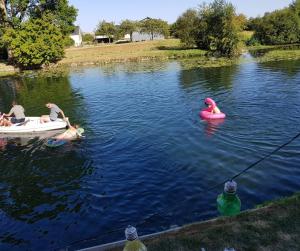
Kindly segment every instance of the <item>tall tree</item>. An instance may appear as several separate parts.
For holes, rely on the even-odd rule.
[[[73,26],[73,23],[76,19],[77,13],[77,9],[73,6],[69,4],[68,0],[0,0],[0,14],[1,12],[0,21],[6,22],[8,26],[14,28],[20,25],[20,23],[27,20],[30,18],[40,18],[47,12],[51,12],[54,18],[52,21],[56,25],[65,33],[71,32],[70,26]]]
[[[141,32],[150,33],[151,35],[151,40],[153,40],[155,34],[161,34],[165,36],[166,38],[169,34],[169,26],[167,22],[160,19],[146,18],[145,19],[141,21]]]
[[[0,29],[1,29],[0,33],[4,33],[3,38],[5,35],[6,31],[13,29],[16,31],[21,32],[20,28],[24,28],[23,22],[27,24],[32,19],[42,19],[47,16],[47,22],[57,27],[62,34],[62,39],[61,43],[64,44],[64,39],[73,31],[74,27],[74,22],[76,18],[77,14],[77,10],[73,6],[69,5],[68,0],[0,0]],[[8,61],[16,61],[11,57],[15,57],[14,56],[9,49],[10,46],[6,46],[8,50]],[[25,38],[24,43],[30,42],[35,43],[37,41],[33,41],[30,36]],[[40,38],[34,34],[33,35],[36,39]],[[38,33],[38,30],[33,30],[33,31]],[[50,45],[52,41],[50,39],[49,43]]]
[[[215,0],[208,5],[204,4],[197,10],[189,10],[179,17],[176,23],[177,31],[180,35],[183,42],[190,46],[196,44],[198,48],[208,50],[223,55],[232,56],[237,53],[239,39],[238,34],[242,29],[244,25],[244,17],[236,15],[234,6],[224,0]]]
[[[46,13],[50,13],[54,16],[53,17],[52,23],[59,27],[64,36],[68,35],[74,31],[74,23],[76,20],[78,10],[73,6],[69,4],[68,0],[40,0],[40,4],[35,6],[35,8],[31,8],[31,16],[33,17],[42,18],[42,16]]]
[[[139,26],[139,23],[136,21],[134,21],[126,19],[127,20],[122,21],[119,27],[120,30],[123,35],[128,34],[130,34],[130,39],[132,43],[133,40],[133,32],[137,31]]]
[[[224,0],[214,0],[211,4],[202,6],[199,11],[200,21],[200,25],[199,30],[201,31],[198,35],[198,47],[211,50],[211,51],[230,56],[234,55],[237,51],[237,46],[239,41],[238,34],[242,29],[235,20],[236,20],[236,15],[234,6],[230,3],[228,3]]]
[[[41,19],[30,19],[22,23],[21,24],[19,29],[8,28],[3,37],[4,41],[11,52],[13,57],[12,58],[13,62],[21,68],[25,69],[34,68],[38,68],[43,65],[47,65],[51,63],[55,62],[61,59],[64,55],[64,51],[63,36],[59,28],[49,22],[50,17],[46,16]]]
[[[174,27],[175,31],[175,34],[181,41],[186,47],[192,47],[196,45],[196,41],[198,30],[199,19],[197,11],[193,9],[189,9],[183,13],[177,20]]]
[[[255,19],[255,25],[254,27],[255,31],[254,36],[260,43],[269,45],[280,44],[285,44],[300,43],[300,0],[296,0],[293,4],[286,8],[279,10],[274,11],[270,13],[266,13],[262,18]]]
[[[107,21],[103,20],[101,21],[100,21],[96,29],[95,35],[104,35],[108,37],[109,41],[110,44],[111,42],[111,40],[114,36],[117,30],[115,25],[114,22],[106,22]]]

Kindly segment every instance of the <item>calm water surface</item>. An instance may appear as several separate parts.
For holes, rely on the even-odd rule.
[[[57,103],[69,117],[71,121],[81,124],[86,130],[86,138],[59,149],[48,149],[44,146],[45,140],[54,134],[50,133],[15,138],[0,136],[0,250],[56,250],[68,246],[72,249],[117,240],[123,238],[123,229],[129,224],[137,225],[140,235],[166,229],[173,225],[180,225],[216,216],[216,197],[222,190],[222,186],[207,192],[210,187],[234,175],[298,133],[300,117],[300,61],[284,61],[275,63],[259,64],[252,62],[237,66],[209,69],[185,69],[181,62],[169,62],[121,65],[89,68],[71,71],[67,76],[31,76],[0,80],[0,111],[7,111],[14,96],[25,108],[28,116],[37,116],[48,112],[44,105],[48,101]],[[237,179],[243,209],[250,208],[263,201],[288,195],[300,190],[300,140],[297,140]],[[212,96],[227,115],[226,120],[210,123],[199,119],[198,112],[203,106],[203,99],[208,96]],[[83,239],[90,240],[75,243]]]

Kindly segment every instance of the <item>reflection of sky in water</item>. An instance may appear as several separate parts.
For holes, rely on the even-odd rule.
[[[106,236],[105,232],[131,224],[138,224],[140,234],[163,230],[174,224],[179,225],[197,220],[210,218],[216,215],[215,200],[222,187],[206,193],[208,188],[235,174],[293,136],[298,132],[300,91],[298,87],[300,65],[298,61],[262,64],[248,63],[228,67],[205,69],[183,69],[180,62],[156,62],[76,69],[67,76],[19,78],[0,80],[0,110],[7,110],[14,95],[24,106],[28,115],[39,115],[49,112],[43,105],[49,101],[59,104],[72,121],[82,124],[86,130],[86,138],[59,149],[47,149],[44,145],[45,139],[51,135],[36,135],[14,138],[0,137],[0,221],[0,249],[19,250],[29,249],[36,250],[53,249],[81,239],[97,236],[96,240],[76,245],[76,247],[101,243],[123,238],[123,229]],[[265,200],[291,194],[299,189],[299,171],[297,167],[299,160],[299,141],[295,142],[237,179],[243,208],[251,207]],[[214,97],[221,109],[228,117],[219,123],[200,120],[198,115],[206,96]],[[287,116],[292,110],[294,116]]]

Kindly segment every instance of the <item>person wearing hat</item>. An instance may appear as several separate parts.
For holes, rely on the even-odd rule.
[[[74,140],[78,138],[82,137],[83,132],[84,134],[84,129],[79,126],[80,125],[75,124],[72,126],[69,121],[70,120],[66,119],[67,125],[68,123],[68,128],[65,132],[54,137],[57,140]]]

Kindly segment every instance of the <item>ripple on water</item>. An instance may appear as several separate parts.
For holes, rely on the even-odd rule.
[[[300,114],[299,63],[258,64],[253,62],[237,66],[208,69],[184,69],[179,62],[152,63],[139,65],[132,63],[121,66],[84,68],[63,77],[49,78],[34,77],[17,80],[17,89],[12,88],[16,82],[0,80],[0,110],[8,110],[6,102],[16,89],[18,96],[29,115],[44,114],[44,103],[52,100],[61,106],[70,119],[85,128],[85,138],[56,149],[47,149],[44,144],[49,135],[0,139],[0,215],[1,219],[0,236],[0,249],[19,250],[51,250],[82,239],[97,237],[92,240],[71,245],[77,248],[111,241],[123,238],[123,228],[130,224],[137,225],[141,234],[167,229],[174,224],[179,225],[216,216],[215,199],[222,190],[222,185],[211,190],[217,184],[235,175],[291,138],[298,132]],[[237,178],[239,195],[244,209],[270,199],[291,194],[299,189],[299,142],[297,140]],[[204,107],[203,100],[208,96],[213,97],[227,116],[224,121],[202,121],[197,113]]]

